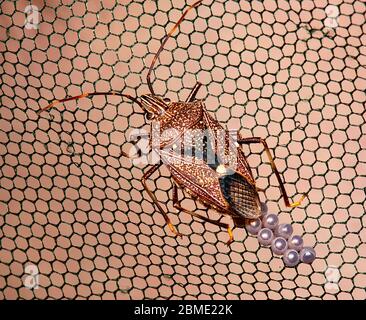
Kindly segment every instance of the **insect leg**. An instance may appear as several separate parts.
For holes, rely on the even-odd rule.
[[[263,145],[270,162],[272,169],[274,172],[279,183],[279,186],[286,206],[289,207],[295,207],[299,206],[307,195],[308,194],[303,194],[299,200],[291,203],[288,196],[284,186],[284,184],[279,173],[277,168],[275,164],[269,148],[265,140],[261,138],[257,137],[254,137],[250,138],[243,138],[236,141],[240,144],[256,144],[260,143]]]
[[[190,93],[186,101],[187,102],[192,102],[194,101],[197,94],[202,85],[200,82],[197,82],[196,84]]]
[[[228,239],[227,245],[228,245],[233,242],[233,236],[232,231],[228,224],[215,220],[213,220],[209,218],[196,213],[188,210],[182,207],[180,202],[178,198],[178,190],[177,186],[173,181],[173,191],[172,189],[173,195],[173,206],[178,210],[182,211],[202,220],[206,222],[208,222],[223,228],[226,228],[228,232],[229,236],[229,241]]]
[[[142,179],[142,183],[145,189],[154,203],[157,207],[163,216],[167,224],[172,232],[177,236],[183,237],[182,236],[182,234],[178,232],[171,222],[167,214],[161,206],[158,201],[156,197],[153,193],[148,187],[146,183],[146,179],[148,178],[159,168],[160,164],[155,164],[157,165],[153,165],[143,176]]]

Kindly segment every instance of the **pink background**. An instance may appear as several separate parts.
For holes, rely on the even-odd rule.
[[[154,91],[175,100],[184,100],[197,80],[205,84],[197,97],[205,99],[208,110],[229,129],[238,129],[244,137],[259,136],[267,140],[293,200],[306,191],[310,196],[301,206],[292,210],[284,208],[277,182],[260,147],[245,148],[259,187],[266,189],[265,198],[271,212],[278,213],[281,222],[292,223],[296,233],[304,236],[306,245],[314,246],[319,257],[311,266],[302,264],[295,268],[286,268],[280,258],[272,256],[270,249],[259,246],[257,240],[241,229],[234,230],[235,242],[228,249],[226,232],[215,226],[196,221],[184,212],[178,215],[172,204],[170,174],[164,167],[149,182],[184,237],[175,240],[152,204],[140,181],[147,165],[134,165],[121,155],[121,146],[127,151],[126,137],[132,129],[145,126],[142,111],[117,97],[85,99],[66,103],[51,111],[38,116],[36,112],[53,100],[86,92],[116,90],[136,96],[148,92],[146,81],[147,68],[163,37],[178,19],[186,5],[181,1],[90,1],[86,3],[69,1],[32,1],[40,10],[40,23],[37,31],[24,28],[26,1],[4,1],[0,5],[0,113],[0,242],[0,299],[82,298],[95,299],[282,299],[308,298],[335,299],[365,299],[366,273],[365,189],[366,185],[365,66],[365,4],[361,1],[276,1],[237,1],[205,0],[197,10],[192,10],[164,51],[155,71]],[[338,26],[327,36],[323,35],[327,4],[337,5],[340,11]],[[39,289],[31,290],[23,286],[24,267],[30,264],[37,265],[40,276]],[[187,197],[182,205],[205,215],[203,207]],[[335,286],[328,283],[334,278],[326,272],[328,267],[338,269],[340,277]],[[74,141],[74,151],[82,155],[70,155],[69,141]],[[307,24],[318,32],[309,33],[301,24]],[[217,213],[208,211],[210,218],[218,217]]]

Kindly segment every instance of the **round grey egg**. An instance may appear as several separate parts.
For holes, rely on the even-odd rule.
[[[245,229],[246,227],[247,232],[252,235],[257,235],[259,231],[262,227],[262,223],[260,219],[259,218],[257,219],[251,220],[247,223]]]
[[[303,238],[301,236],[297,235],[293,235],[293,237],[292,235],[288,241],[288,245],[289,249],[293,249],[300,252],[303,247]]]
[[[299,253],[296,250],[292,249],[288,249],[284,254],[283,256],[283,260],[286,266],[291,267],[293,267],[297,265],[300,261]]]
[[[274,229],[277,227],[278,223],[278,219],[277,215],[273,214],[268,214],[264,216],[262,220],[263,225],[265,228]]]
[[[272,230],[267,228],[264,228],[259,231],[257,236],[259,243],[265,246],[270,245],[272,241],[274,236]]]
[[[271,248],[273,253],[277,255],[281,255],[284,254],[288,247],[288,244],[286,239],[282,237],[278,237],[274,238],[271,244]]]
[[[282,237],[286,239],[290,238],[293,232],[293,229],[291,224],[280,224],[276,227],[275,232],[276,236]]]
[[[310,264],[315,260],[316,256],[315,250],[311,247],[305,247],[301,250],[300,255],[300,257],[301,261],[305,263]]]

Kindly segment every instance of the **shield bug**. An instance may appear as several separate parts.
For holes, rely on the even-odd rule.
[[[256,183],[246,158],[241,148],[242,144],[262,144],[278,182],[286,207],[294,207],[300,205],[306,194],[302,195],[299,201],[291,203],[285,189],[284,184],[274,162],[266,141],[259,137],[241,138],[235,140],[223,126],[208,113],[203,100],[195,99],[202,84],[197,83],[185,101],[171,102],[156,94],[152,86],[151,73],[156,62],[165,45],[190,10],[198,6],[203,0],[199,0],[186,9],[179,20],[163,39],[160,47],[154,56],[147,74],[147,83],[150,93],[137,98],[120,92],[100,92],[86,93],[76,96],[54,101],[38,112],[47,110],[61,103],[82,98],[100,95],[111,95],[120,96],[138,104],[145,111],[147,120],[151,121],[152,131],[159,134],[159,143],[154,150],[159,154],[161,161],[151,166],[143,175],[142,183],[148,194],[164,218],[171,231],[176,235],[182,236],[170,221],[168,214],[162,207],[154,194],[148,187],[146,183],[147,179],[163,165],[167,166],[170,171],[173,182],[173,203],[175,208],[203,221],[208,222],[227,229],[229,236],[228,244],[233,241],[232,230],[229,225],[218,220],[214,220],[182,207],[178,198],[178,188],[181,188],[209,208],[213,208],[221,214],[230,216],[233,220],[234,226],[243,227],[248,219],[255,219],[261,215],[261,207]]]

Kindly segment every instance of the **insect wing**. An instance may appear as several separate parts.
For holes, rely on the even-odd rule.
[[[229,134],[221,125],[218,121],[214,119],[209,115],[207,111],[203,111],[203,118],[207,129],[209,130],[210,134],[216,142],[216,149],[219,154],[225,153],[225,158],[223,161],[234,166],[235,166],[234,170],[243,176],[250,184],[255,185],[255,182],[253,177],[249,166],[242,150],[236,145],[234,140]]]
[[[174,152],[175,151],[160,150],[161,161],[169,168],[174,179],[180,186],[185,188],[190,193],[198,197],[203,203],[211,205],[220,211],[226,211],[229,207],[228,203],[223,196],[220,185],[219,177],[218,173],[209,166],[201,159],[196,158],[192,156],[183,156]]]

